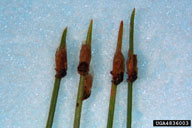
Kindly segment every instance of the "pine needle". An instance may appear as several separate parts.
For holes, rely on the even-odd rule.
[[[118,85],[115,85],[113,81],[112,82],[111,90],[110,101],[109,106],[108,117],[107,128],[112,128],[113,126],[114,113],[115,107],[116,96],[117,88]],[[122,43],[123,31],[123,21],[121,21],[119,31],[118,38],[117,42],[116,51],[121,51],[122,47]],[[116,66],[119,67],[119,65]],[[113,73],[112,74],[113,76]]]
[[[74,121],[74,126],[72,127],[76,128],[79,128],[80,126],[81,113],[82,109],[83,100],[84,88],[84,76],[80,75],[80,79],[79,84],[78,92],[76,104],[75,114]],[[86,43],[86,44],[91,45],[92,35],[92,30],[93,20],[91,20],[90,23],[87,34]]]
[[[131,128],[132,120],[132,90],[133,82],[128,82],[128,96],[127,101],[128,99],[127,104],[127,128]],[[130,32],[129,47],[129,54],[134,54],[134,23],[135,11],[135,7],[132,12],[130,23]]]
[[[56,107],[57,99],[59,91],[61,79],[63,78],[57,78],[56,76],[54,86],[52,94],[51,102],[50,104],[49,113],[47,121],[46,128],[52,128],[53,121],[54,119],[54,115]],[[64,30],[62,37],[61,42],[59,47],[61,48],[65,48],[66,46],[66,40],[67,28],[67,26]]]

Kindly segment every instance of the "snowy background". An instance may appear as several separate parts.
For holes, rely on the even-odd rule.
[[[54,58],[56,49],[59,45],[62,33],[65,27],[68,26],[67,40],[68,58],[68,73],[61,83],[53,126],[55,128],[72,128],[79,80],[79,76],[76,71],[79,59],[79,53],[82,42],[85,40],[90,19],[93,19],[92,59],[91,64],[94,80],[91,97],[83,103],[82,113],[81,128],[106,128],[108,109],[111,84],[111,77],[110,72],[112,68],[112,61],[115,50],[120,21],[124,20],[123,53],[126,59],[127,58],[129,35],[129,26],[130,16],[133,8],[136,7],[135,26],[135,52],[138,56],[139,79],[135,82],[133,89],[133,128],[152,128],[153,120],[164,119],[171,119],[175,120],[184,119],[192,120],[192,16],[192,0],[111,0],[33,0],[0,0],[0,128],[44,128],[46,124],[51,96],[54,82],[55,68]],[[114,128],[126,128],[127,88],[127,82],[124,80],[118,87],[117,91],[115,115],[114,120]]]

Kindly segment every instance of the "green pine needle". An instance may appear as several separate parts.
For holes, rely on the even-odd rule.
[[[83,96],[84,92],[84,76],[80,76],[79,86],[78,91],[77,99],[75,112],[74,127],[75,128],[79,128],[80,126],[81,113],[82,109]]]
[[[72,127],[76,128],[79,128],[80,126],[81,113],[82,109],[83,102],[84,86],[84,76],[81,76],[80,74],[80,79],[78,92],[76,104],[75,114],[74,121],[74,126]],[[91,45],[92,35],[92,30],[93,20],[91,20],[88,30],[87,34],[86,43],[87,44]]]
[[[65,48],[66,46],[66,38],[67,30],[67,26],[64,30],[63,34],[61,39],[60,48]]]
[[[127,109],[128,107],[127,112],[127,128],[131,128],[132,120],[132,91],[133,83],[129,82],[128,83],[128,98]]]
[[[56,107],[57,99],[59,91],[60,84],[61,78],[55,78],[54,88],[53,89],[51,101],[50,105],[48,118],[47,121],[46,128],[52,128],[53,121],[54,119],[54,115]],[[67,26],[64,30],[62,37],[61,42],[59,47],[61,48],[65,48],[66,46],[66,40],[67,28]]]
[[[116,85],[112,83],[111,91],[110,100],[109,106],[108,117],[107,128],[112,128],[113,126],[113,121],[114,115],[115,105],[116,97],[117,85]],[[121,50],[122,46],[123,31],[123,21],[121,21],[119,31],[118,37],[116,50]]]
[[[128,99],[127,104],[127,128],[131,128],[132,120],[132,88],[133,84],[134,83],[128,82],[128,96],[127,101]],[[132,12],[130,23],[130,30],[129,49],[130,54],[134,54],[134,23],[135,11],[135,7]]]
[[[58,95],[60,84],[61,79],[57,78],[55,78],[55,82],[53,90],[52,95],[50,106],[48,119],[47,122],[46,128],[52,128],[52,127],[54,116],[56,105]]]
[[[86,44],[90,44],[91,46],[92,34],[92,30],[93,20],[91,20],[90,23],[87,34],[86,43]]]
[[[135,11],[135,7],[132,12],[130,23],[130,35],[129,39],[130,37],[129,42],[129,49],[130,53],[134,53],[134,23]]]
[[[108,113],[108,117],[107,128],[112,128],[113,126],[113,120],[114,116],[115,104],[116,99],[117,85],[113,84],[112,85],[110,99],[109,109]]]

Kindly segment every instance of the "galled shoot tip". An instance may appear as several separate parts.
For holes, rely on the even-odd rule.
[[[112,76],[112,83],[116,85],[120,84],[123,80],[124,72],[125,68],[124,68],[125,66],[124,61],[124,57],[121,51],[122,44],[123,32],[123,21],[121,21],[120,25],[118,38],[116,51],[113,59],[113,68],[111,72]]]
[[[59,47],[56,52],[55,57],[56,69],[55,67],[56,73],[55,77],[60,78],[64,77],[67,73],[67,55],[66,42],[67,28],[67,26],[64,30],[61,40],[61,42]]]

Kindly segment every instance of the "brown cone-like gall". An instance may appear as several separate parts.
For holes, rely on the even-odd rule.
[[[137,74],[138,70],[137,65],[137,55],[133,54],[132,54],[129,52],[127,63],[127,67],[128,81],[132,83],[133,82],[137,79]]]
[[[84,93],[83,100],[87,99],[87,97],[88,99],[91,93],[92,84],[93,80],[93,76],[90,74],[89,74],[85,76],[84,79]]]
[[[66,48],[58,48],[55,55],[56,66],[55,71],[56,69],[56,73],[55,77],[60,78],[64,77],[66,75],[67,71],[67,52]]]
[[[88,44],[83,44],[81,48],[80,55],[80,61],[78,67],[78,72],[79,74],[84,76],[88,74],[89,70],[89,67],[91,59],[91,46]]]
[[[117,50],[114,56],[113,63],[113,70],[111,71],[112,77],[112,82],[116,85],[117,85],[123,81],[125,67],[124,69],[125,65],[124,64],[124,57],[121,51],[119,50]]]

